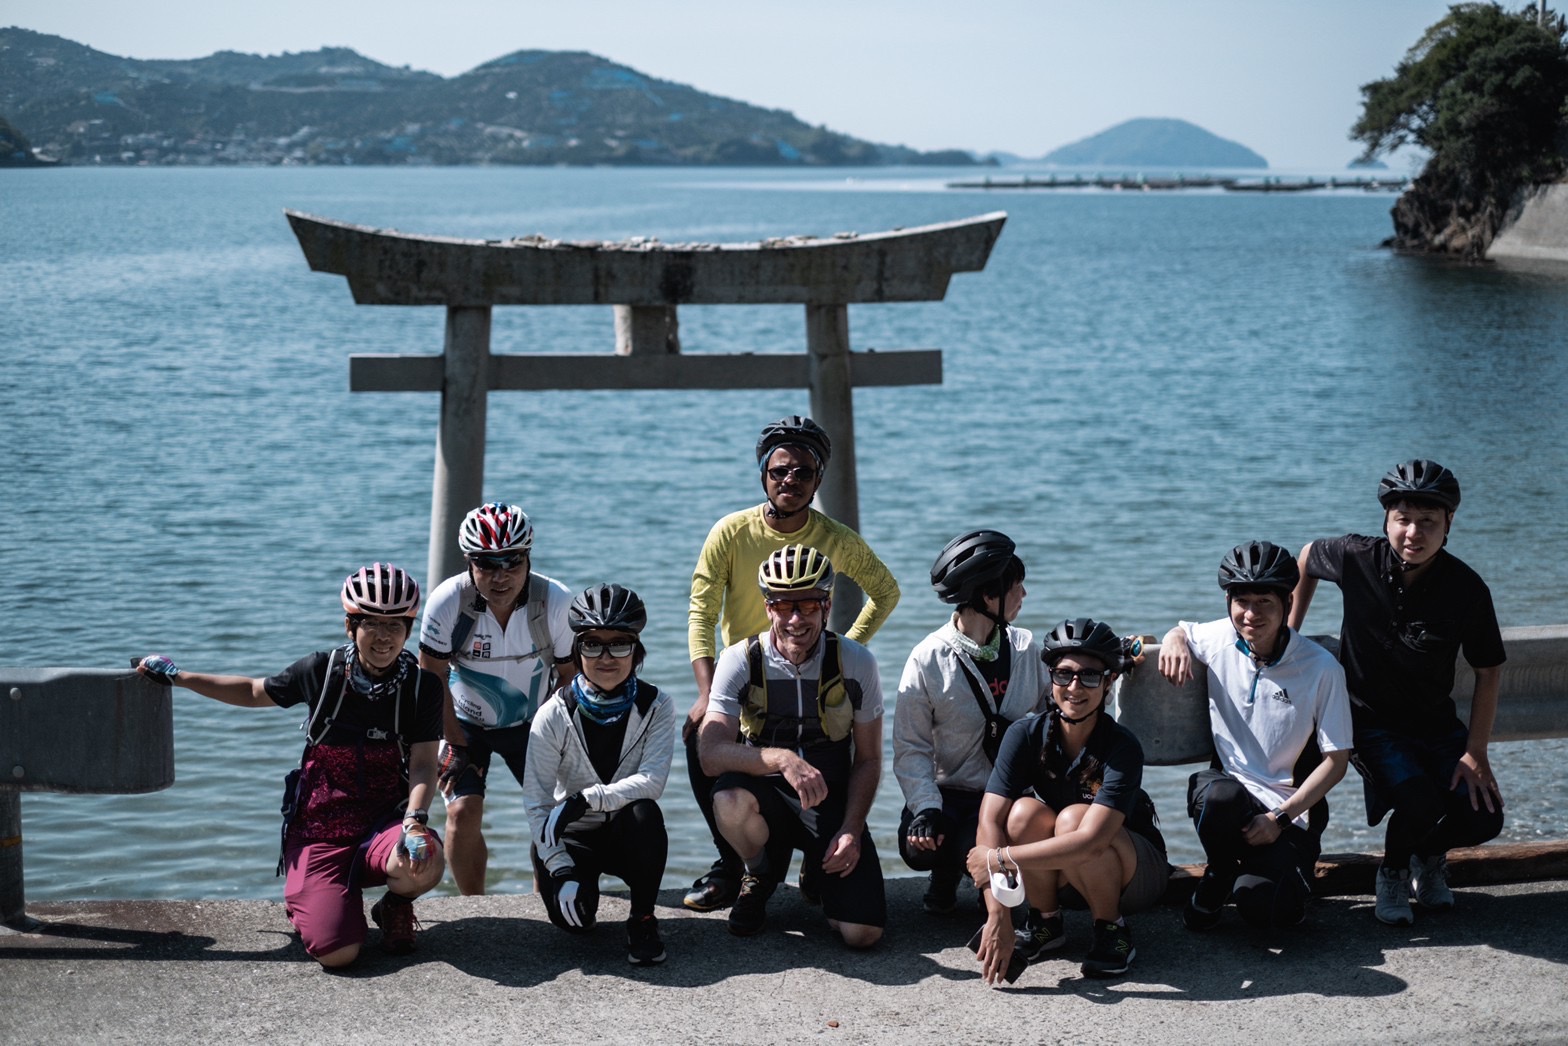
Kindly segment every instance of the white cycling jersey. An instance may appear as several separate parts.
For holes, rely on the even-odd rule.
[[[542,651],[534,642],[526,603],[513,611],[504,630],[488,606],[477,612],[467,635],[461,638],[461,650],[452,651],[452,638],[462,618],[462,601],[476,592],[464,573],[448,578],[437,587],[426,604],[419,641],[421,649],[439,657],[450,658],[448,681],[458,719],[484,727],[509,727],[528,722],[539,705],[548,695],[553,662],[571,657],[573,635],[567,623],[571,596],[564,584],[534,572],[534,576],[545,583],[546,601],[545,618],[554,649]]]

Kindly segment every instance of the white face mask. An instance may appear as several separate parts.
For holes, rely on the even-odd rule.
[[[997,901],[1006,907],[1015,907],[1025,900],[1025,891],[1016,863],[1009,869],[1007,863],[1000,856],[998,851],[993,850],[998,856],[998,868],[990,874],[991,890]],[[986,866],[991,869],[991,859],[988,853]]]

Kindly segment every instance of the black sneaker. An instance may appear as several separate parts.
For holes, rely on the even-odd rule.
[[[658,922],[655,916],[650,914],[640,917],[631,917],[626,923],[627,933],[628,960],[631,964],[641,966],[651,966],[665,961],[666,953],[658,932]]]
[[[1231,885],[1220,878],[1208,868],[1184,907],[1182,920],[1189,930],[1201,932],[1212,928],[1220,922],[1224,906],[1229,900]]]
[[[1087,977],[1111,977],[1123,974],[1127,971],[1136,953],[1132,943],[1129,929],[1125,925],[1097,919],[1094,923],[1094,943],[1081,967],[1083,975]]]
[[[682,903],[687,909],[699,912],[709,912],[729,907],[733,904],[740,889],[739,878],[715,868],[696,880],[690,890],[684,895]]]
[[[1047,952],[1061,948],[1067,941],[1063,917],[1059,913],[1048,918],[1031,908],[1024,926],[1015,930],[1014,951],[1028,962],[1035,962]]]
[[[922,902],[924,910],[929,913],[941,915],[951,914],[957,907],[958,879],[950,876],[934,870],[930,876],[928,888],[923,897]]]
[[[755,876],[747,874],[742,877],[738,896],[731,907],[728,919],[728,931],[737,936],[751,936],[762,932],[765,926],[767,904],[776,887],[776,883],[764,881]]]

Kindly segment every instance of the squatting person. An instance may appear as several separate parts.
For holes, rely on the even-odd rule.
[[[445,867],[440,837],[428,827],[428,806],[434,794],[442,714],[442,683],[404,650],[417,609],[420,589],[412,577],[394,565],[376,563],[350,574],[340,590],[347,644],[307,655],[266,679],[180,670],[169,658],[153,654],[136,661],[140,674],[226,704],[257,708],[306,706],[306,742],[299,769],[288,777],[280,873],[286,874],[285,909],[307,952],[327,969],[345,966],[357,959],[367,932],[361,889],[386,885],[370,914],[383,932],[382,949],[396,955],[414,950],[416,924],[412,900],[439,884]]]

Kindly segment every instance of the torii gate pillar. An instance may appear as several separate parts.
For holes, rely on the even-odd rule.
[[[311,269],[344,275],[358,304],[443,305],[448,309],[443,355],[353,356],[349,380],[354,391],[440,391],[442,398],[434,474],[427,583],[433,585],[463,567],[455,539],[463,515],[482,500],[487,396],[491,389],[809,388],[812,415],[833,438],[834,456],[819,493],[825,512],[859,530],[853,386],[941,383],[941,352],[932,350],[850,352],[847,305],[857,303],[942,300],[953,273],[983,270],[1006,216],[1001,213],[914,229],[826,238],[794,237],[751,244],[565,243],[533,237],[515,241],[476,241],[411,236],[287,212]],[[679,304],[803,304],[808,352],[801,354],[681,354],[676,311]],[[494,355],[490,353],[491,308],[496,305],[613,305],[616,352],[612,355]],[[833,614],[833,628],[846,629],[858,611],[861,595],[841,579]]]

